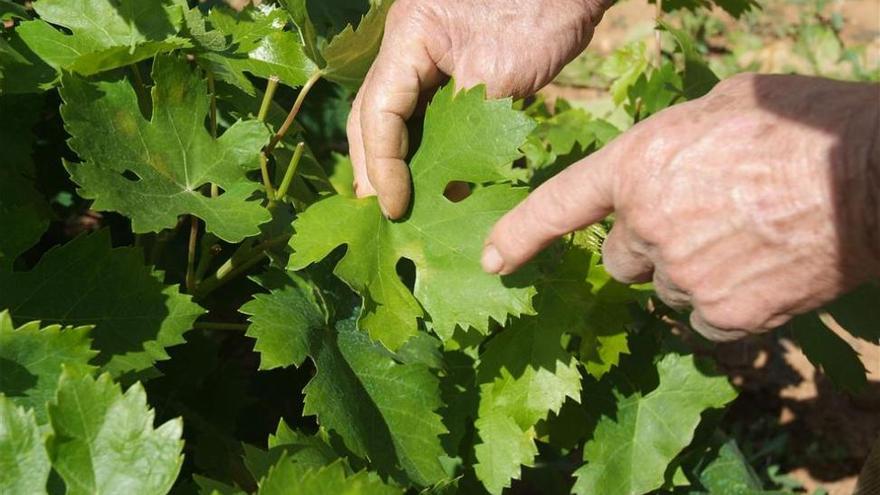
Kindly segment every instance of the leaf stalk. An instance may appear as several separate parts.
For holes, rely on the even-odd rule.
[[[277,191],[275,197],[277,201],[281,201],[285,197],[295,175],[304,150],[304,141],[297,144],[284,176],[282,182]]]

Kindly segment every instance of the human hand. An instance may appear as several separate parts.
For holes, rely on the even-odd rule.
[[[510,274],[559,236],[597,222],[614,210],[616,222],[603,247],[604,264],[612,277],[625,282],[653,281],[658,297],[677,310],[692,307],[691,326],[713,340],[729,340],[775,328],[795,315],[818,307],[880,273],[880,86],[795,76],[741,75],[721,83],[707,96],[669,109],[643,121],[598,152],[573,165],[541,186],[497,223],[487,239],[482,262],[487,272]]]
[[[565,65],[585,48],[606,6],[606,0],[449,0],[441,2],[430,0],[398,0],[390,10],[380,51],[354,101],[347,127],[348,137],[355,178],[355,192],[360,196],[378,194],[381,208],[388,217],[397,219],[407,211],[411,197],[409,169],[404,161],[408,147],[406,121],[413,113],[421,96],[439,86],[447,76],[453,76],[457,88],[467,88],[485,82],[489,97],[524,96],[534,92],[551,81]]]

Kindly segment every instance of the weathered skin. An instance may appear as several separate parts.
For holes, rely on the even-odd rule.
[[[814,309],[880,273],[880,86],[797,76],[740,75],[723,82],[704,98],[670,108],[636,125],[600,151],[575,164],[534,191],[530,197],[500,220],[488,237],[482,260],[485,271],[506,274],[514,271],[557,237],[595,222],[615,211],[616,224],[603,248],[605,265],[614,277],[624,282],[653,281],[660,298],[675,308],[693,308],[691,323],[694,328],[714,340],[728,340],[778,327],[794,315]],[[588,42],[604,8],[599,2],[564,0],[446,1],[400,0],[391,11],[381,52],[356,100],[348,128],[358,194],[378,194],[385,213],[396,219],[406,211],[410,196],[404,121],[411,115],[420,96],[451,74],[462,88],[485,82],[491,96],[526,95],[548,83]]]

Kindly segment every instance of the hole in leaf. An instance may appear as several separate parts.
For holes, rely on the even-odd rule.
[[[141,179],[137,174],[130,170],[126,169],[122,174],[123,177],[129,181],[134,182],[139,182],[142,180]]]
[[[447,185],[443,193],[446,198],[452,202],[456,203],[461,201],[470,196],[475,186],[474,184],[460,181],[450,181]]]
[[[408,287],[411,291],[414,290],[414,286],[416,273],[416,268],[414,263],[412,260],[405,258],[398,259],[396,266],[396,272],[402,283]]]

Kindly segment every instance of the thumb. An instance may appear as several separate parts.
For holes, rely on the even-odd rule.
[[[400,218],[408,207],[411,192],[409,170],[404,160],[408,149],[406,121],[413,113],[422,93],[439,85],[443,76],[432,56],[443,48],[436,39],[428,36],[429,31],[424,22],[415,22],[422,17],[407,18],[406,4],[396,4],[390,12],[380,50],[367,78],[356,99],[352,114],[357,120],[348,128],[353,145],[363,147],[352,154],[356,174],[361,180],[365,174],[370,184],[364,184],[366,190],[374,189],[378,194],[380,204],[389,218]]]
[[[561,236],[599,221],[613,211],[614,204],[613,191],[613,164],[619,155],[615,150],[622,148],[616,141],[590,156],[572,165],[540,186],[518,205],[495,224],[486,241],[481,261],[484,270],[491,273],[508,274],[516,270],[538,253],[542,249]]]

